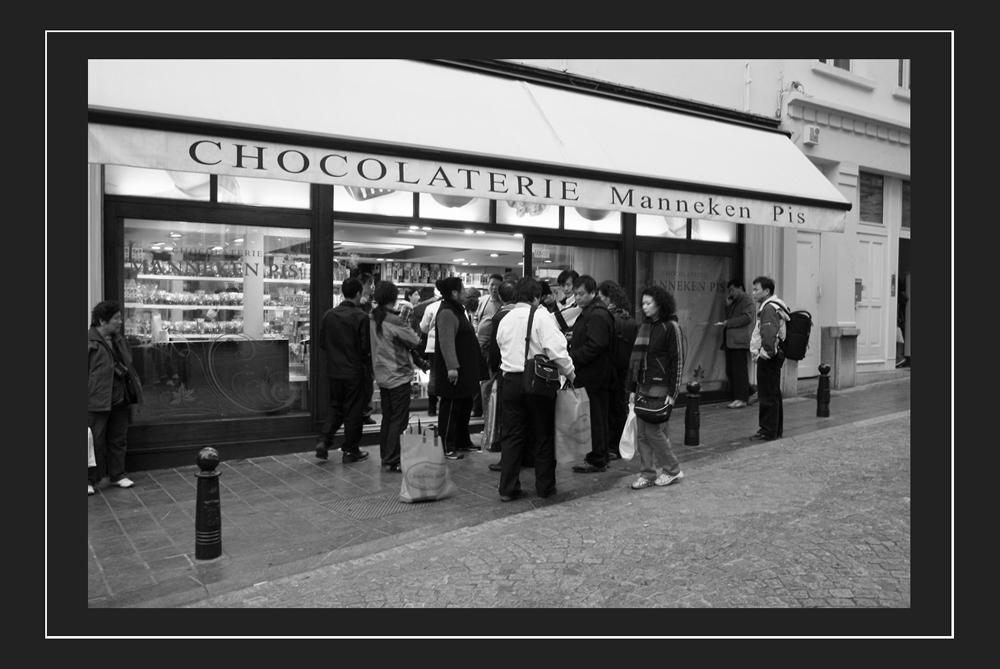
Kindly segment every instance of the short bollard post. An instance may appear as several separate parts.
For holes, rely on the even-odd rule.
[[[821,375],[818,381],[817,398],[817,417],[830,417],[829,407],[830,401],[830,380],[828,375],[831,370],[830,365],[823,363],[818,366]]]
[[[696,381],[686,384],[687,394],[687,402],[685,418],[685,430],[684,445],[699,446],[700,414],[700,384]]]
[[[221,536],[221,512],[219,486],[219,472],[214,471],[220,461],[219,454],[215,448],[207,447],[199,451],[196,462],[201,471],[197,475],[196,531],[195,557],[199,560],[209,560],[219,557],[222,551]]]

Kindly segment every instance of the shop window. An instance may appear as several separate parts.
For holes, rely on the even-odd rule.
[[[110,165],[105,165],[105,193],[111,195],[127,195],[205,201],[210,199],[210,174],[193,173]]]
[[[817,59],[822,63],[830,65],[839,69],[842,69],[847,71],[851,71],[851,59]]]
[[[642,289],[650,285],[659,285],[671,293],[676,301],[678,318],[685,340],[685,359],[682,379],[685,384],[695,380],[701,385],[701,392],[728,389],[728,383],[725,368],[725,352],[721,350],[723,329],[712,324],[725,319],[726,284],[732,278],[733,262],[732,257],[683,254],[649,251],[637,252],[635,308],[640,315]]]
[[[570,207],[564,207],[564,226],[565,230],[614,234],[621,234],[621,213],[616,211],[589,209]]]
[[[283,207],[308,209],[310,205],[310,187],[308,183],[304,183],[272,179],[262,179],[241,177],[219,176],[218,181],[218,202],[235,203],[258,206]]]
[[[497,223],[502,224],[529,227],[558,229],[559,225],[559,206],[520,202],[511,200],[497,200]]]
[[[126,219],[124,229],[124,328],[143,387],[145,403],[137,412],[140,423],[306,412],[308,404],[310,321],[310,241],[309,230]]]
[[[490,200],[485,198],[475,198],[461,196],[419,193],[419,218],[436,219],[484,223],[490,223]]]
[[[593,247],[532,243],[532,264],[535,278],[541,281],[546,281],[555,291],[558,275],[565,270],[575,270],[579,275],[591,275],[598,284],[605,280],[619,281],[619,261],[617,248]]]
[[[882,225],[883,221],[884,178],[880,175],[861,171],[859,175],[860,222]]]
[[[636,214],[636,232],[637,236],[656,237],[675,239],[688,239],[688,222],[687,218],[654,215]]]
[[[909,230],[910,228],[910,181],[906,180],[902,182],[902,228]]]
[[[413,217],[413,193],[388,189],[361,187],[353,187],[335,186],[333,207],[335,211],[407,217]]]
[[[911,59],[898,59],[898,86],[903,89],[910,90],[910,83]]]
[[[737,243],[737,238],[738,224],[733,222],[702,219],[694,219],[692,223],[691,239],[695,239],[705,241],[729,243]]]

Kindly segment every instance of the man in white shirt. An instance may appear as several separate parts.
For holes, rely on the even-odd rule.
[[[522,496],[519,477],[523,450],[528,449],[534,452],[536,491],[542,499],[556,493],[555,470],[555,399],[523,393],[523,380],[527,326],[534,306],[528,356],[543,354],[558,365],[562,374],[572,381],[575,377],[575,370],[567,349],[565,336],[561,332],[552,315],[543,308],[538,308],[541,289],[537,281],[529,276],[518,281],[515,293],[516,306],[500,321],[495,337],[501,353],[500,371],[503,375],[503,427],[501,443],[501,476],[499,486],[501,501],[510,501]]]

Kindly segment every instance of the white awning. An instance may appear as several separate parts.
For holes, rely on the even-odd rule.
[[[534,164],[529,174],[543,179],[554,170],[594,170],[604,176],[592,182],[601,190],[577,192],[579,206],[665,214],[657,202],[687,201],[705,194],[715,194],[714,203],[704,196],[702,209],[726,221],[725,205],[739,212],[743,202],[759,202],[759,212],[743,222],[836,231],[843,231],[849,202],[783,134],[545,86],[423,62],[394,60],[94,60],[89,61],[88,105],[93,110],[112,110],[224,124],[228,127],[263,128],[327,138],[372,142],[385,147],[384,159],[392,161],[409,147],[462,154],[461,164],[449,158],[451,166],[475,165],[477,157]],[[431,170],[421,184],[396,183],[397,189],[449,193],[441,179],[433,180]],[[90,162],[101,162],[116,152],[96,147],[92,131]],[[533,200],[531,192],[475,193],[488,197]],[[305,172],[301,175],[268,173],[275,178],[325,181]],[[351,185],[387,186],[358,176]],[[799,221],[802,210],[811,215]]]

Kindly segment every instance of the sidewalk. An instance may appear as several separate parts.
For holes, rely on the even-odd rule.
[[[402,504],[397,501],[401,475],[381,471],[376,446],[366,461],[345,465],[334,451],[329,461],[318,461],[311,452],[221,462],[222,557],[208,561],[194,560],[196,466],[138,472],[132,489],[105,488],[88,499],[88,601],[90,607],[166,607],[183,606],[260,583],[348,561],[449,532],[606,491],[635,476],[639,461],[615,461],[605,473],[584,475],[571,472],[571,463],[560,463],[557,472],[558,494],[542,501],[533,493],[533,470],[524,470],[520,478],[527,497],[508,504],[500,503],[496,489],[499,474],[488,470],[487,464],[499,461],[499,453],[470,453],[462,460],[448,462],[459,493],[451,498],[432,503]],[[842,391],[831,391],[830,418],[816,418],[815,390],[799,386],[800,397],[785,399],[784,439],[910,410],[910,373],[899,371],[865,379],[865,384]],[[671,437],[681,465],[759,444],[749,439],[757,429],[757,406],[732,411],[719,404],[701,407],[699,446],[684,446],[684,415],[671,421]]]

